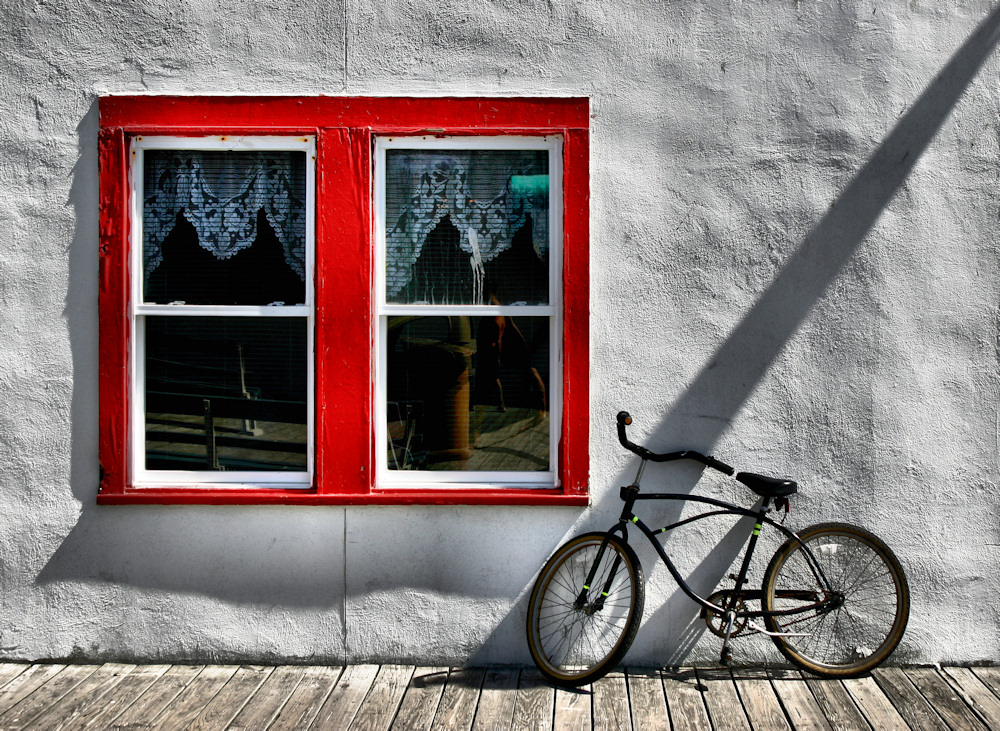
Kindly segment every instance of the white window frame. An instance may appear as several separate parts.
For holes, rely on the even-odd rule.
[[[390,136],[375,137],[374,154],[374,319],[377,330],[375,341],[375,411],[374,418],[376,477],[375,489],[489,489],[509,486],[544,489],[559,487],[558,451],[562,416],[562,226],[563,212],[562,137],[558,135],[534,136]],[[548,150],[549,163],[549,305],[402,305],[386,303],[386,152],[390,149],[436,150]],[[387,355],[386,350],[388,317],[397,315],[438,316],[543,316],[549,318],[549,382],[547,392],[550,425],[549,442],[549,469],[545,471],[390,470],[388,466],[387,387]]]
[[[262,488],[309,489],[314,481],[314,413],[315,409],[314,376],[314,348],[315,306],[313,276],[315,257],[316,141],[314,136],[232,136],[188,137],[156,135],[135,137],[131,140],[129,157],[130,279],[129,321],[132,334],[129,357],[131,386],[129,459],[134,486],[144,488],[175,488],[258,489]],[[234,151],[266,150],[304,152],[306,156],[305,212],[306,216],[305,247],[305,304],[286,306],[229,306],[143,303],[143,175],[145,150],[175,150]],[[145,465],[145,320],[157,316],[228,317],[280,317],[305,319],[307,335],[307,425],[306,471],[290,471],[148,470]]]

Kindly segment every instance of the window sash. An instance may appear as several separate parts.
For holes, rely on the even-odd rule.
[[[376,471],[375,490],[413,489],[469,490],[492,489],[505,485],[541,489],[559,487],[559,447],[562,423],[562,243],[563,186],[562,165],[562,138],[558,135],[539,136],[435,137],[384,136],[376,138],[374,149],[374,210],[375,216],[374,297],[377,322],[374,426]],[[457,150],[544,150],[548,152],[549,172],[548,249],[549,305],[400,304],[387,302],[387,248],[386,151],[391,149],[440,151]],[[495,316],[546,317],[549,321],[548,385],[549,467],[543,471],[391,470],[388,463],[388,318],[395,315],[428,316]]]
[[[315,317],[313,277],[315,252],[316,148],[315,138],[310,136],[237,136],[185,137],[138,135],[131,140],[129,162],[130,276],[129,321],[134,336],[129,343],[130,383],[130,470],[136,487],[170,489],[181,485],[196,489],[274,489],[307,490],[313,486],[315,458],[314,419],[315,410],[314,341]],[[306,156],[305,179],[305,305],[238,306],[189,304],[147,304],[143,302],[144,264],[143,260],[144,152],[150,149],[248,152],[264,150],[303,152]],[[306,469],[282,471],[235,470],[231,471],[199,470],[151,470],[146,467],[146,373],[145,350],[147,320],[155,317],[228,318],[300,318],[305,320],[306,340]]]

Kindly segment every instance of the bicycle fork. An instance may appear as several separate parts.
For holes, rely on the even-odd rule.
[[[606,534],[599,548],[598,553],[593,562],[587,577],[574,603],[573,610],[582,610],[589,615],[602,610],[606,599],[608,597],[612,582],[617,574],[622,559],[617,553],[598,596],[591,604],[588,600],[597,571],[607,547],[609,534]]]
[[[624,503],[618,525],[605,535],[583,585],[574,604],[574,610],[584,610],[588,615],[603,609],[604,603],[621,563],[621,558],[617,553],[598,596],[593,603],[588,603],[588,596],[590,592],[609,540],[608,536],[620,528],[623,540],[627,541],[627,527],[639,489],[639,485],[646,463],[644,458],[640,463],[636,477],[632,485],[621,490]]]

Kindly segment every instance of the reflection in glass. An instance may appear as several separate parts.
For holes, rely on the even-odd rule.
[[[143,173],[143,296],[146,303],[180,302],[191,305],[265,305],[277,303],[292,305],[305,303],[305,200],[306,162],[304,153],[287,151],[245,152],[166,150],[145,150]]]
[[[307,456],[307,321],[303,318],[170,317],[145,318],[146,469],[155,470],[192,470],[305,471]]]
[[[397,304],[549,304],[549,167],[547,150],[435,150],[386,149],[386,301]]]
[[[388,468],[396,470],[548,471],[551,465],[548,409],[549,317],[453,316],[449,317],[389,317],[387,338]]]

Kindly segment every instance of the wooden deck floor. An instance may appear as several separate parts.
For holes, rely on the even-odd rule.
[[[645,729],[716,729],[758,731],[773,729],[1000,729],[1000,668],[883,668],[869,677],[844,681],[817,680],[786,670],[742,669],[685,669],[674,672],[635,668],[611,675],[577,692],[556,690],[540,681],[536,671],[524,668],[479,668],[457,669],[386,665],[353,665],[348,667],[22,664],[0,663],[0,729],[357,729]]]

